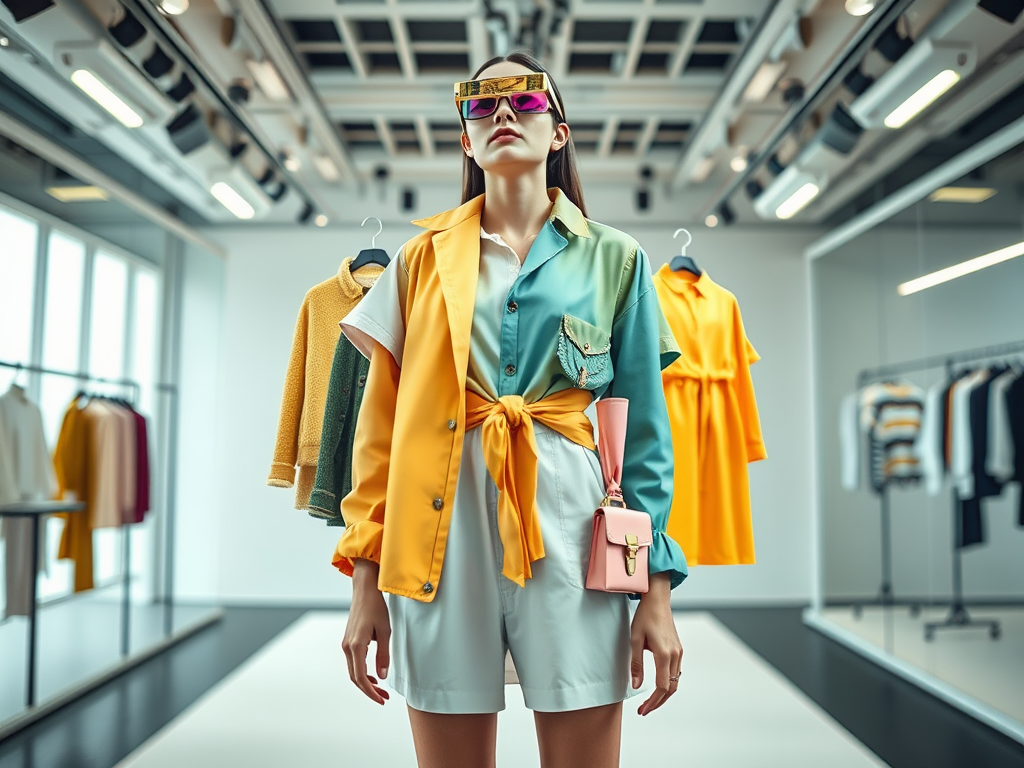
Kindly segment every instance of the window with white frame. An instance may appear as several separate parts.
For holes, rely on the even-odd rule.
[[[161,275],[157,268],[94,239],[0,205],[0,347],[0,361],[117,380],[126,379],[140,382],[138,410],[150,418],[156,406],[154,391],[159,356]],[[52,452],[66,411],[79,389],[93,386],[78,379],[0,367],[0,393],[5,392],[17,376],[41,409],[48,449]],[[46,534],[48,570],[40,575],[39,596],[42,601],[71,593],[73,563],[56,559],[64,521],[50,519]],[[101,529],[93,532],[95,581],[98,588],[119,582],[122,571],[122,529]],[[153,529],[151,514],[144,523],[131,526],[133,579],[147,586],[155,582],[152,541]],[[129,395],[129,388],[96,385],[92,391],[113,395]],[[149,418],[151,464],[153,453],[155,419]]]

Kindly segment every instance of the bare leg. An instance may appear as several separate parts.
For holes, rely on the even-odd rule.
[[[618,768],[621,742],[622,702],[603,706],[564,712],[534,712],[542,768]]]
[[[497,724],[497,713],[479,714],[444,714],[423,712],[410,707],[408,709],[419,768],[494,768],[495,760]]]

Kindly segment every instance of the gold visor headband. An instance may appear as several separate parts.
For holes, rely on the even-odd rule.
[[[547,73],[529,73],[531,74],[514,75],[458,82],[455,83],[454,94],[456,106],[461,110],[461,103],[465,100],[487,98],[498,98],[517,94],[536,93],[543,92],[547,95],[556,111],[559,115],[563,114],[560,107],[550,89]]]

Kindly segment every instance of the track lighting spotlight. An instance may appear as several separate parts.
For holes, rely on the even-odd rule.
[[[16,23],[19,23],[33,16],[46,10],[56,4],[51,0],[2,0],[3,5],[5,5],[11,13]]]
[[[766,162],[766,167],[769,172],[776,176],[782,173],[785,169],[785,165],[782,164],[776,153],[773,153]]]
[[[864,129],[850,114],[842,102],[837,102],[833,110],[818,136],[824,144],[839,153],[846,155],[852,151]]]
[[[1009,24],[1015,24],[1024,10],[1024,0],[980,0],[977,6]]]
[[[130,48],[142,39],[146,34],[146,29],[138,19],[122,5],[118,6],[124,15],[119,21],[108,29],[111,35],[118,44],[125,48]]]
[[[764,188],[760,181],[756,179],[752,179],[746,182],[745,187],[747,194],[751,200],[754,200],[763,192]]]
[[[720,221],[727,226],[732,224],[735,219],[735,215],[731,208],[727,202],[723,202],[718,208],[717,213]]]
[[[865,75],[859,66],[851,70],[844,79],[844,85],[856,96],[863,94],[874,82],[874,78]]]
[[[277,202],[284,196],[288,189],[288,185],[285,181],[281,180],[278,184],[277,188],[267,192],[268,196],[272,201]]]
[[[314,209],[311,203],[307,202],[304,207],[298,218],[298,223],[305,224],[312,218]]]
[[[913,46],[913,42],[909,37],[905,37],[900,34],[898,28],[899,19],[896,19],[882,34],[875,43],[875,49],[879,51],[887,60],[893,63],[897,62]]]

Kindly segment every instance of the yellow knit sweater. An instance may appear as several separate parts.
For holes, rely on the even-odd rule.
[[[353,257],[344,260],[336,276],[310,289],[305,296],[297,319],[290,358],[286,374],[275,449],[267,485],[288,488],[296,485],[295,509],[306,509],[315,479],[325,404],[334,352],[341,333],[339,323],[358,303],[364,294],[364,288],[350,273]],[[383,269],[375,264],[358,269],[359,279],[375,277]]]

